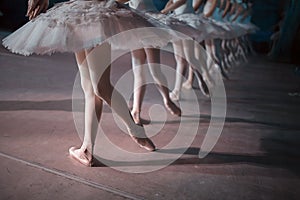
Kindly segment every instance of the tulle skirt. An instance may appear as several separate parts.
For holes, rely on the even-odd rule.
[[[172,15],[167,15],[159,13],[147,12],[146,11],[145,15],[156,20],[159,23],[163,25],[160,25],[166,28],[166,29],[170,29],[174,31],[172,34],[177,34],[177,37],[181,38],[181,40],[188,39],[192,39],[198,42],[199,42],[203,41],[207,36],[208,38],[208,31],[204,29],[200,29],[196,28],[185,21],[177,18]],[[171,42],[175,42],[179,39],[175,38],[171,38]]]
[[[214,22],[213,20],[206,18],[201,14],[185,13],[183,14],[177,14],[179,15],[174,14],[170,15],[172,17],[178,19],[178,20],[186,23],[195,29],[202,32],[205,37],[202,39],[214,39],[223,37],[227,37],[225,35],[229,34],[227,29],[219,24]]]
[[[110,42],[115,48],[132,49],[147,47],[160,47],[167,44],[171,40],[178,37],[167,32],[164,35],[162,31],[157,35],[155,30],[141,29],[137,31],[131,31],[126,36],[120,37],[113,37],[112,41],[110,38],[122,32],[139,28],[156,27],[150,21],[128,9],[124,8],[119,4],[112,0],[72,0],[70,1],[57,4],[46,12],[41,14],[37,17],[30,21],[7,37],[3,39],[3,45],[14,53],[18,53],[24,55],[29,55],[34,53],[39,54],[51,54],[55,52],[75,52],[94,47],[105,41]]]

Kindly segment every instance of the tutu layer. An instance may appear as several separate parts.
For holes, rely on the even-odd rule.
[[[161,13],[157,10],[153,2],[153,0],[129,0],[129,4],[131,8],[135,9],[135,12],[139,12],[145,18],[146,18],[154,24],[167,30],[172,35],[174,35],[170,38],[170,42],[175,42],[179,40],[194,39],[198,41],[202,41],[205,36],[205,34],[203,31],[199,31],[190,26],[186,23],[178,20],[178,19],[173,18]]]
[[[137,28],[146,27],[153,27],[154,25],[140,16],[130,10],[118,7],[118,4],[113,1],[80,0],[71,1],[57,4],[45,13],[41,14],[33,20],[27,23],[22,27],[7,37],[3,39],[3,45],[13,52],[25,55],[29,55],[33,53],[40,54],[50,54],[54,52],[74,52],[93,47],[100,44],[107,39],[121,32]],[[155,32],[141,29],[136,33],[131,31],[129,36],[112,40],[107,40],[115,47],[126,49],[148,46],[156,47],[166,45],[169,41],[171,36],[167,34],[157,36]]]
[[[197,40],[200,42],[203,40],[208,39],[224,38],[229,36],[230,34],[230,28],[213,20],[204,17],[204,16],[196,14],[190,13],[183,13],[185,14],[174,15],[176,14],[169,16],[176,19],[182,22],[184,22],[195,29],[203,35],[204,36],[199,38],[203,39],[201,41]]]
[[[156,26],[163,27],[168,30],[169,34],[173,36],[170,38],[170,42],[175,42],[179,40],[188,40],[192,39],[197,41],[200,42],[204,40],[207,35],[206,31],[204,30],[199,30],[194,28],[185,22],[177,19],[172,16],[166,16],[165,14],[149,12],[144,13],[148,18],[148,20],[152,19],[154,19],[150,21],[154,24],[158,24]]]
[[[247,33],[248,34],[254,33],[260,29],[255,25],[251,23],[246,23],[248,24],[242,23],[240,23],[239,26],[241,26]]]

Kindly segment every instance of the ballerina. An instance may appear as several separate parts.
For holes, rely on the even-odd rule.
[[[238,36],[238,41],[237,41],[239,46],[238,51],[238,55],[241,55],[243,59],[246,63],[247,60],[247,58],[246,56],[251,53],[252,53],[253,55],[254,51],[252,48],[252,46],[248,38],[248,35],[257,31],[258,29],[258,27],[251,23],[252,3],[247,1],[239,1],[240,6],[242,11],[240,11],[236,21],[241,28],[244,29],[245,33],[239,37]]]
[[[160,66],[156,65],[160,63],[160,53],[159,49],[149,48],[140,49],[131,51],[132,65],[134,77],[134,83],[133,104],[131,113],[135,122],[138,124],[142,124],[141,118],[140,116],[142,103],[144,96],[146,88],[145,81],[146,83],[145,77],[144,66],[141,65],[146,64],[146,59],[151,74],[162,97],[165,106],[170,113],[177,116],[181,116],[181,109],[170,99],[169,95],[169,91],[167,85],[167,80],[161,70]],[[129,2],[130,7],[138,10],[148,14],[155,13],[160,13],[155,7],[152,0],[120,0],[118,1],[124,3]]]
[[[214,1],[212,4],[214,5],[212,10],[205,14],[204,16],[204,8],[206,4],[206,0],[193,0],[193,6],[195,13],[199,15],[200,18],[205,19],[205,18],[210,16],[215,6],[217,6],[217,1]],[[219,36],[214,33],[216,31],[212,32],[211,30],[210,34],[205,38],[204,43],[200,45],[206,47],[208,52],[210,52],[215,49],[214,48],[213,44],[211,41],[212,38],[218,38]],[[182,84],[182,88],[188,89],[188,90],[192,89],[192,85],[194,77],[194,74],[191,66],[189,66],[188,72],[188,76],[186,81]],[[224,0],[221,0],[221,6],[225,8],[224,12],[227,12],[228,7],[226,3],[226,6]],[[209,67],[212,63],[210,63],[210,60],[212,59],[208,59],[207,63]],[[213,24],[213,22],[211,21],[207,22]],[[210,55],[213,56],[215,56],[211,53]],[[217,34],[220,32],[218,30]]]
[[[171,114],[179,116],[181,115],[181,110],[174,103],[169,96],[169,90],[168,90],[166,77],[164,75],[161,71],[160,66],[156,66],[160,61],[160,53],[158,49],[148,48],[143,49],[135,50],[131,52],[132,60],[132,64],[134,76],[134,93],[132,115],[137,124],[141,124],[140,111],[141,113],[141,106],[145,91],[145,85],[144,87],[145,80],[144,73],[144,69],[141,65],[145,64],[147,59],[150,72],[163,98],[164,105]],[[180,21],[161,13],[156,9],[154,5],[153,0],[117,0],[123,3],[129,2],[129,6],[140,11],[147,16],[155,19],[160,23],[164,24],[167,27],[176,30],[180,32],[184,31],[184,32],[188,37],[177,36],[176,42],[182,39],[187,39],[204,37],[202,33],[195,29]]]
[[[172,43],[175,52],[176,68],[177,72],[176,75],[176,79],[174,88],[170,94],[170,98],[173,100],[179,100],[182,83],[182,78],[186,69],[189,67],[188,63],[202,63],[201,68],[197,69],[192,66],[193,72],[197,77],[198,83],[201,91],[207,98],[209,95],[209,88],[213,87],[214,83],[213,82],[214,79],[209,72],[208,66],[203,62],[201,62],[201,59],[206,56],[201,55],[202,53],[195,44],[195,42],[191,40],[185,40]],[[201,40],[197,39],[197,43],[203,41],[208,35],[212,35],[220,30],[220,28],[199,17],[199,15],[196,15],[192,4],[192,0],[170,0],[167,4],[165,8],[160,12],[164,13],[168,13],[171,11],[175,12],[171,16],[181,21],[185,22],[197,30],[202,31],[202,35]],[[186,60],[179,56],[177,55],[185,55]]]
[[[232,36],[233,32],[233,30],[230,24],[224,22],[224,18],[226,14],[229,10],[229,4],[224,2],[224,0],[207,0],[203,10],[204,15],[208,18],[209,18],[216,24],[223,28],[225,31],[214,38],[212,38],[205,40],[205,45],[206,49],[209,53],[221,72],[223,77],[228,80],[228,76],[226,71],[224,68],[224,62],[222,62],[222,54],[224,51],[220,45],[224,39]]]
[[[144,69],[144,65],[147,60],[150,71],[151,74],[161,95],[162,95],[164,104],[167,110],[172,114],[177,116],[181,116],[181,109],[170,99],[169,95],[169,91],[167,85],[167,80],[160,68],[160,66],[156,66],[160,61],[159,55],[159,50],[150,48],[144,49],[135,50],[131,52],[132,60],[132,64],[134,76],[134,88],[133,107],[131,113],[134,119],[137,124],[142,124],[141,118],[140,116],[142,103],[146,88],[145,82]]]
[[[28,16],[32,20],[19,29],[3,39],[3,45],[13,52],[24,55],[37,54],[50,54],[56,52],[74,52],[81,77],[81,82],[85,98],[85,128],[83,141],[80,148],[72,147],[69,150],[70,156],[85,166],[91,166],[93,157],[93,150],[94,144],[92,132],[94,131],[92,125],[95,120],[94,112],[100,120],[103,102],[105,102],[115,111],[125,124],[130,136],[138,145],[147,150],[151,151],[155,151],[155,145],[146,135],[143,127],[136,124],[132,117],[125,101],[121,94],[116,91],[111,83],[110,78],[111,46],[114,42],[104,42],[107,38],[123,31],[135,28],[152,26],[148,21],[128,10],[118,7],[118,4],[113,1],[101,0],[103,1],[86,1],[78,0],[59,3],[45,13],[40,14],[40,12],[45,11],[48,4],[48,0],[34,0],[29,2]],[[131,38],[125,38],[131,41],[123,41],[125,45],[129,46],[144,39],[138,40],[134,36]],[[152,33],[146,32],[143,34],[147,38],[156,36]],[[142,37],[143,33],[137,36]]]

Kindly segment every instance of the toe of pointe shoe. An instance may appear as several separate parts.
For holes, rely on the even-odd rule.
[[[79,154],[74,151],[79,150],[75,147],[71,147],[69,150],[69,154],[71,158],[77,161],[83,165],[89,167],[93,166],[92,165],[92,160],[89,160],[85,154],[84,153],[83,151],[82,154]]]
[[[188,82],[185,82],[182,84],[182,88],[189,90],[193,89],[192,88],[192,84]]]
[[[131,115],[136,125],[142,126],[143,125],[141,121],[141,119],[139,115],[140,114],[132,111],[131,110]]]
[[[131,136],[132,138],[140,147],[145,149],[149,151],[155,151],[156,149],[156,148],[152,141],[148,138],[140,138],[133,136]]]
[[[171,114],[177,116],[179,116],[180,118],[181,114],[181,109],[179,108],[178,107],[176,111],[171,111]]]
[[[169,95],[170,99],[173,101],[179,101],[180,99],[179,94],[175,94],[174,92],[170,92]]]
[[[176,103],[171,102],[169,103],[165,103],[165,106],[169,112],[173,115],[177,116],[181,116],[181,109],[176,105],[174,104]]]

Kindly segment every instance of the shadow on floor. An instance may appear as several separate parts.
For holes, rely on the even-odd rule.
[[[83,112],[84,105],[84,101],[80,99],[76,99],[72,101],[72,99],[65,99],[61,100],[37,101],[18,101],[12,100],[4,101],[0,101],[0,111],[9,111],[32,110],[41,110],[58,111],[62,111],[73,112],[71,111],[79,112]],[[296,124],[288,124],[260,121],[253,120],[240,118],[230,117],[226,117],[225,122],[234,123],[243,123],[263,125],[278,128],[293,129],[300,130],[300,125]],[[181,115],[186,118],[196,119],[200,119],[202,123],[209,123],[210,119],[211,119],[211,115],[200,114],[202,115]],[[165,123],[167,124],[178,123],[182,122],[179,120],[174,120],[166,122],[154,121],[148,122],[150,121],[145,118],[146,124],[153,124]],[[110,113],[111,111],[108,106],[104,106],[103,111],[105,113]],[[74,111],[72,108],[72,103],[76,104]],[[79,109],[82,108],[82,110]]]
[[[71,99],[62,99],[64,100],[59,100],[39,101],[18,101],[12,100],[4,101],[0,101],[0,111],[15,111],[26,110],[30,110],[35,111],[33,110],[46,111],[62,111],[73,112],[71,111],[79,112],[83,112],[84,104],[84,100],[78,99],[73,100]],[[103,107],[103,112],[107,113],[111,112],[107,105]],[[76,105],[76,106],[73,110],[72,108],[72,103]],[[82,108],[82,110],[79,109]]]
[[[180,158],[172,163],[170,165],[215,165],[242,164],[246,164],[271,168],[281,168],[286,169],[294,173],[298,176],[300,175],[299,167],[300,169],[299,150],[295,155],[281,152],[281,154],[277,154],[276,152],[271,153],[267,153],[262,155],[240,154],[224,153],[211,152],[205,158],[201,159],[198,158],[199,148],[191,147],[186,150],[185,155],[191,155],[194,157],[184,158]],[[105,167],[101,160],[105,163],[110,163],[110,166],[118,167],[119,166],[136,166],[159,165],[167,165],[172,161],[167,159],[165,160],[155,160],[136,162],[123,162],[101,159],[95,159],[94,162],[93,167]],[[176,154],[184,149],[169,149],[167,150],[158,150],[158,152],[165,153]],[[274,176],[274,174],[270,174],[270,176]],[[245,171],[244,174],[248,174]]]

